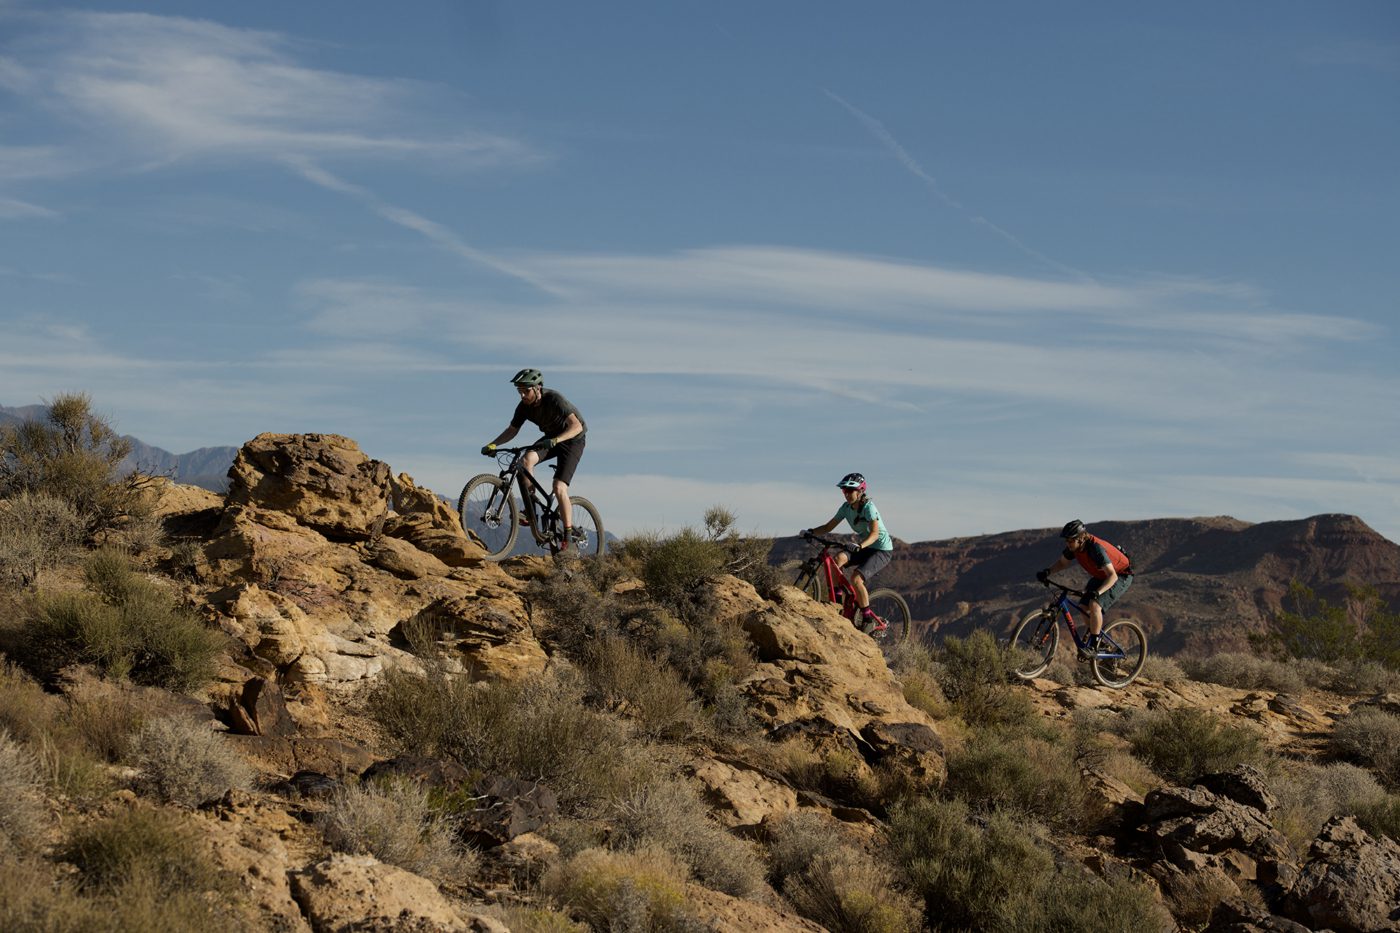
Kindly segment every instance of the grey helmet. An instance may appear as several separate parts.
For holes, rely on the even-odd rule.
[[[543,382],[542,374],[540,370],[533,368],[525,368],[516,373],[511,379],[511,383],[519,387],[528,387],[541,386]]]
[[[1060,533],[1060,537],[1067,540],[1088,532],[1087,528],[1082,521],[1075,519],[1066,524],[1062,529]]]

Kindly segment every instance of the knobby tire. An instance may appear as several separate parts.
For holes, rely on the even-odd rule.
[[[1054,659],[1059,640],[1059,619],[1042,609],[1034,612],[1025,617],[1013,632],[1008,647],[1012,663],[1012,672],[1021,679],[1030,680],[1039,676],[1049,668]]]
[[[487,560],[500,561],[511,553],[519,532],[519,505],[506,482],[495,474],[481,474],[468,481],[459,498],[457,509],[464,531],[483,545]],[[492,516],[485,515],[489,505]]]
[[[1097,681],[1104,686],[1117,689],[1125,687],[1136,679],[1145,664],[1147,652],[1147,642],[1145,634],[1140,625],[1130,619],[1120,619],[1106,625],[1103,632],[1111,644],[1117,645],[1125,655],[1123,659],[1097,656],[1091,660],[1092,671]]]
[[[870,593],[870,608],[887,623],[886,630],[874,636],[883,651],[888,654],[900,644],[908,640],[912,622],[910,609],[904,598],[892,589],[879,589]]]

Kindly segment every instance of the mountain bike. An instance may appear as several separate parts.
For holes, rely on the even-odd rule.
[[[563,524],[552,491],[546,491],[524,467],[523,456],[532,446],[497,448],[493,455],[502,466],[499,474],[484,473],[470,479],[459,497],[457,508],[464,530],[482,542],[488,560],[500,561],[511,553],[522,525],[528,526],[537,545],[553,556],[561,551]],[[573,521],[569,546],[583,556],[601,556],[605,549],[604,529],[598,510],[588,499],[570,494]],[[523,486],[527,493],[518,501],[512,490]]]
[[[854,622],[858,611],[854,588],[832,555],[833,550],[849,550],[850,546],[845,542],[804,532],[803,540],[822,544],[822,551],[799,564],[794,584],[818,602],[831,602],[841,604],[843,617]],[[885,653],[908,639],[911,626],[911,615],[906,600],[893,590],[885,588],[868,592],[870,609],[885,623],[885,628],[871,635]]]
[[[1121,619],[1105,624],[1100,636],[1097,650],[1088,658],[1088,643],[1080,637],[1074,618],[1074,611],[1085,617],[1087,630],[1087,609],[1069,597],[1083,598],[1083,593],[1053,581],[1045,581],[1045,586],[1060,590],[1045,607],[1026,616],[1012,634],[1008,647],[1012,657],[1013,674],[1028,681],[1042,674],[1052,664],[1059,641],[1059,621],[1064,620],[1081,658],[1089,661],[1095,679],[1106,687],[1123,688],[1136,679],[1144,666],[1147,654],[1147,640],[1141,625],[1128,619]]]

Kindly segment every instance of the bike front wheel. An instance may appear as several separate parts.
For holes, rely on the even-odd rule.
[[[1058,619],[1051,611],[1041,609],[1025,617],[1015,630],[1008,646],[1012,671],[1018,678],[1029,680],[1038,677],[1049,668],[1054,658],[1059,639]]]
[[[873,636],[883,652],[887,654],[909,638],[911,626],[911,614],[907,603],[903,597],[892,589],[879,589],[869,594],[870,598],[869,606],[886,624],[886,628]]]
[[[818,602],[826,602],[830,599],[822,566],[820,562],[806,561],[800,566],[795,579],[794,585]]]
[[[604,527],[598,510],[588,499],[577,496],[570,496],[572,525],[571,547],[576,548],[578,555],[586,557],[603,556],[606,546]]]
[[[511,493],[509,484],[498,476],[491,474],[481,474],[471,479],[464,488],[458,500],[457,510],[464,530],[481,544],[486,553],[486,560],[499,561],[510,554],[519,532],[519,505]]]
[[[1101,634],[1098,652],[1091,662],[1093,674],[1100,684],[1112,688],[1123,688],[1136,679],[1145,664],[1147,652],[1147,641],[1143,629],[1136,622],[1126,619],[1121,619],[1107,625]]]

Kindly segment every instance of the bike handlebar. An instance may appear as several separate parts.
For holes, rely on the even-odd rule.
[[[482,454],[485,456],[494,458],[503,455],[519,455],[530,450],[534,449],[539,446],[539,441],[534,444],[516,447],[497,447],[489,453]]]
[[[1070,594],[1082,598],[1084,595],[1084,591],[1075,589],[1064,585],[1056,581],[1048,579],[1040,582],[1048,588],[1053,586],[1066,594]]]
[[[849,542],[824,537],[813,533],[809,531],[804,531],[799,536],[804,540],[817,542],[827,547],[839,548],[848,550],[853,547]]]

